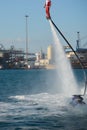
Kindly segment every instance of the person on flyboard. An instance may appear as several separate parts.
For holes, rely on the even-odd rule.
[[[51,19],[50,13],[51,1],[52,0],[46,0],[44,7],[46,11],[46,17],[47,19]]]

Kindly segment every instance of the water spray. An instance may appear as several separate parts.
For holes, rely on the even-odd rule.
[[[52,33],[55,46],[54,45],[55,51],[55,61],[57,66],[56,67],[57,72],[59,79],[58,77],[58,81],[57,83],[60,87],[61,85],[61,89],[64,95],[68,95],[69,96],[73,94],[78,92],[77,89],[77,83],[74,76],[70,62],[66,56],[63,45],[61,43],[59,39],[56,31],[54,26],[50,20],[49,21],[51,28]],[[70,91],[68,94],[67,92],[70,90]]]
[[[76,56],[79,61],[80,65],[83,70],[85,83],[84,93],[82,94],[81,95],[81,96],[85,96],[87,87],[87,78],[84,65],[75,51],[69,42],[65,37],[63,34],[55,24],[51,18],[50,20],[59,33],[62,37],[72,50]]]

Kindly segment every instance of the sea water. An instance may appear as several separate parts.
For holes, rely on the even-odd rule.
[[[69,103],[70,101],[70,97],[60,94],[60,86],[56,85],[53,77],[56,77],[57,73],[56,70],[43,70],[45,69],[40,70],[36,69],[37,70],[0,70],[0,130],[86,130],[87,128],[87,106],[78,106],[73,108]],[[84,80],[83,77],[83,71],[75,68],[74,72],[76,80],[79,85],[78,84],[78,89],[83,89]],[[86,95],[84,99],[87,104],[87,99]],[[56,88],[57,86],[57,90],[56,92]]]

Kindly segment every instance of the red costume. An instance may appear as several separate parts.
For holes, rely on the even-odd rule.
[[[45,4],[44,8],[45,6],[46,14],[46,18],[48,19],[52,18],[50,16],[50,12],[51,0],[46,0]]]

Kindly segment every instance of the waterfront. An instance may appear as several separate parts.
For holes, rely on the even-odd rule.
[[[37,69],[33,70],[0,70],[0,130],[28,130],[86,130],[87,128],[87,106],[83,107],[74,107],[76,108],[71,107],[69,103],[71,98],[71,97],[68,96],[61,93],[61,86],[58,85],[60,84],[56,84],[57,79],[57,75],[56,70],[51,70]],[[79,88],[77,89],[83,89],[84,82],[83,75],[83,71],[79,69],[75,69],[74,71],[75,77],[78,83]],[[85,97],[85,101],[87,104],[87,97]],[[70,90],[66,93],[68,94]]]

